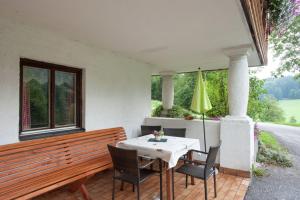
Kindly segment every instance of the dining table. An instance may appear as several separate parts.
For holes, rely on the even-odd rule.
[[[154,135],[150,134],[151,135],[140,136],[142,137],[131,138],[117,143],[117,147],[128,149],[137,150],[139,155],[148,157],[152,159],[160,159],[166,163],[165,171],[166,177],[166,186],[167,200],[173,199],[172,192],[173,189],[171,184],[172,170],[177,164],[181,157],[187,154],[191,160],[193,155],[189,151],[193,149],[196,150],[200,150],[200,143],[199,139],[178,137],[170,136],[163,136],[161,140],[155,140]],[[192,184],[194,184],[194,180],[192,176]]]

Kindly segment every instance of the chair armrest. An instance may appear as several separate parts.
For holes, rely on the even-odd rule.
[[[196,160],[182,159],[185,163],[193,164],[200,165],[206,165],[207,163],[203,161]]]
[[[189,151],[194,152],[205,154],[208,155],[208,152],[206,152],[198,150],[193,149]]]

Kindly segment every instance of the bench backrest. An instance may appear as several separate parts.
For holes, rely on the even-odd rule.
[[[71,134],[28,141],[0,146],[0,189],[21,181],[62,169],[71,166],[87,162],[90,160],[99,159],[108,168],[112,166],[111,159],[107,148],[107,144],[115,144],[119,141],[127,139],[123,128],[112,128],[110,129],[106,129],[80,133]]]

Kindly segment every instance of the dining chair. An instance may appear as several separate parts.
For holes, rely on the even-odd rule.
[[[164,135],[168,136],[181,137],[185,137],[186,135],[186,128],[163,128]]]
[[[142,125],[141,128],[141,135],[144,136],[146,135],[153,134],[154,131],[159,131],[161,130],[161,126],[160,125],[156,126],[154,126]]]
[[[188,181],[187,177],[190,176],[200,179],[204,181],[205,196],[205,200],[207,200],[207,180],[212,176],[213,176],[214,182],[214,192],[215,198],[217,197],[216,184],[216,174],[215,161],[221,145],[221,141],[217,146],[210,147],[209,151],[208,153],[201,151],[195,150],[191,150],[191,152],[202,153],[200,154],[205,154],[207,155],[205,163],[197,161],[197,160],[186,159],[184,164],[178,168],[177,167],[176,172],[181,173],[186,175],[186,189],[188,185]],[[174,192],[173,190],[173,194],[174,196]],[[174,176],[174,174],[171,175]],[[171,179],[174,180],[174,178]]]
[[[153,175],[159,173],[160,181],[160,198],[161,200],[163,195],[162,192],[162,162],[159,158],[159,171],[146,168],[155,162],[156,160],[147,159],[147,162],[140,162],[140,160],[136,150],[130,150],[119,148],[108,144],[108,148],[112,159],[113,165],[113,178],[112,199],[115,200],[115,180],[120,180],[122,185],[124,181],[133,185],[133,192],[135,187],[137,188],[137,200],[140,200],[140,184],[146,180]]]

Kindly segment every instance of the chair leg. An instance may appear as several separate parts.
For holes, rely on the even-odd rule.
[[[137,187],[137,200],[140,200],[140,186],[138,182]]]
[[[188,175],[186,175],[185,182],[185,186],[187,189],[188,185]],[[184,155],[184,156],[186,160],[187,155]],[[186,161],[184,159],[184,164],[186,164]]]
[[[174,181],[174,168],[172,168],[172,194],[173,200],[175,200],[175,194]]]
[[[216,183],[216,175],[215,170],[213,174],[214,182],[214,189],[215,199],[217,196]]]
[[[205,196],[205,200],[207,200],[207,180],[205,178],[204,182]]]
[[[121,181],[120,191],[123,191],[124,189],[124,183],[125,182]]]
[[[160,158],[159,163],[160,177],[160,200],[164,199],[163,198],[163,194],[162,183],[163,185],[162,180],[162,161]]]
[[[132,184],[132,192],[135,192],[135,186],[136,185]]]
[[[112,200],[116,199],[115,198],[115,179],[113,177],[113,181],[112,194]]]
[[[188,175],[186,175],[185,182],[185,186],[187,189],[188,185]]]

